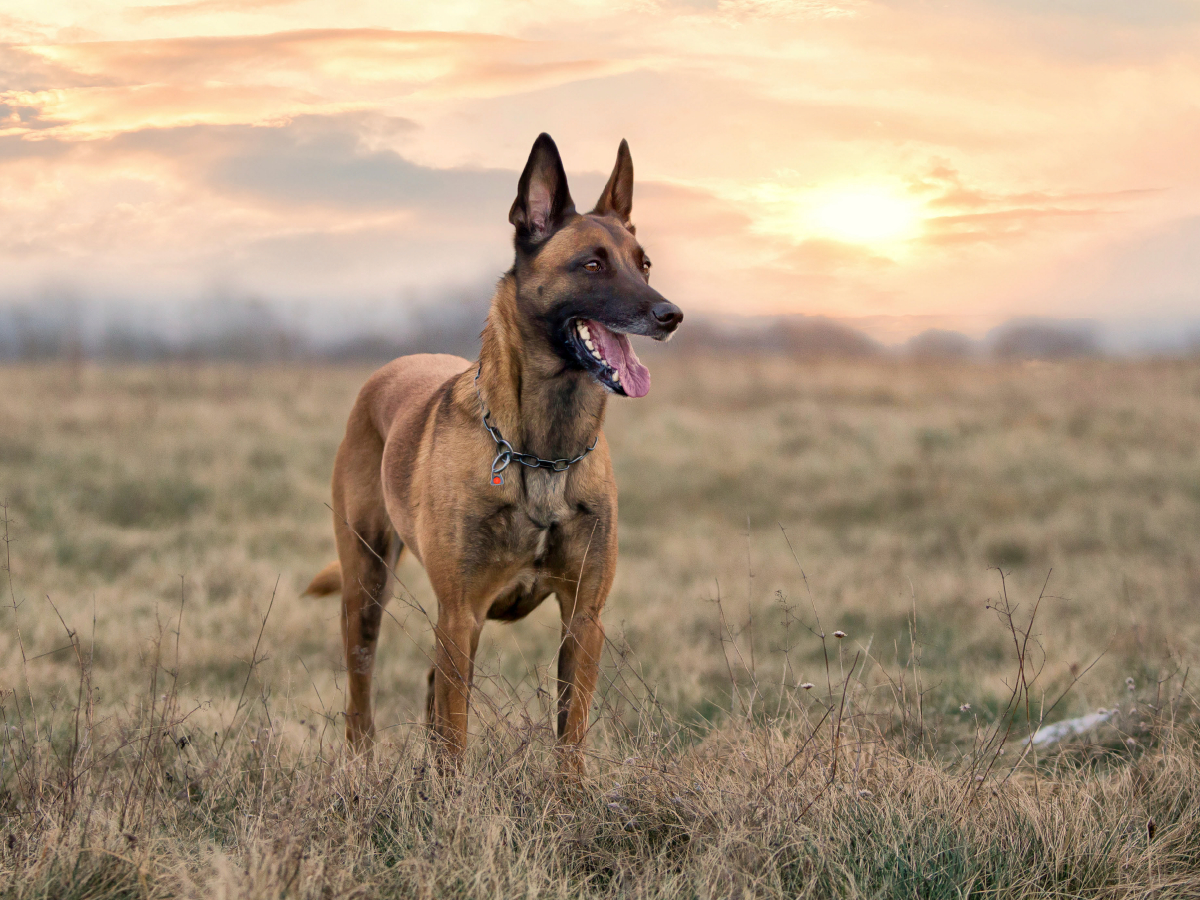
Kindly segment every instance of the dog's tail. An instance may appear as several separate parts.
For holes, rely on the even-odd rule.
[[[334,560],[321,570],[314,578],[303,593],[307,595],[318,596],[325,596],[339,592],[342,587],[342,572],[339,560]]]

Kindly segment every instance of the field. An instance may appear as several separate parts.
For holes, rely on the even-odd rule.
[[[337,600],[299,596],[309,577],[334,556],[327,482],[347,412],[368,369],[313,366],[9,367],[0,371],[0,496],[6,500],[0,623],[0,898],[453,896],[1190,897],[1200,895],[1200,757],[1189,668],[1200,660],[1200,361],[1086,361],[1055,364],[930,364],[671,355],[646,353],[655,381],[648,399],[610,403],[607,427],[620,489],[620,571],[604,617],[609,640],[584,778],[557,777],[550,715],[558,621],[553,603],[514,625],[489,624],[480,649],[470,751],[461,774],[445,778],[430,767],[420,719],[435,603],[419,566],[407,559],[382,632],[376,682],[380,744],[373,767],[344,757]],[[1108,723],[1074,742],[1030,745],[1039,723],[1115,710]]]

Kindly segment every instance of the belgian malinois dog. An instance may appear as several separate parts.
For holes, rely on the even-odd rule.
[[[339,558],[314,579],[307,592],[320,595],[342,591],[341,628],[348,675],[347,739],[355,751],[368,751],[375,737],[370,697],[373,663],[392,570],[405,547],[423,564],[438,599],[435,661],[430,673],[425,716],[445,759],[456,760],[464,750],[475,652],[485,620],[517,621],[555,594],[563,621],[558,661],[558,736],[568,767],[579,769],[604,636],[599,616],[613,581],[617,556],[617,490],[602,426],[608,395],[643,397],[650,388],[650,375],[631,347],[628,334],[667,340],[684,316],[648,284],[651,264],[630,223],[634,173],[628,145],[622,140],[613,171],[593,211],[576,212],[557,147],[548,134],[539,135],[526,162],[508,218],[515,228],[515,264],[500,280],[491,303],[477,364],[448,354],[398,357],[371,376],[355,401],[335,463],[332,485],[334,527]]]

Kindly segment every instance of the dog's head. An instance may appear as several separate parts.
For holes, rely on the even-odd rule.
[[[643,397],[649,390],[651,376],[632,349],[627,335],[644,335],[660,341],[668,339],[683,319],[682,311],[649,286],[650,260],[637,240],[630,220],[633,186],[633,168],[627,142],[620,142],[615,167],[593,211],[577,214],[570,193],[561,159],[554,141],[545,132],[537,138],[519,182],[518,193],[508,216],[515,228],[517,301],[523,313],[538,324],[554,353],[570,368],[583,370],[611,392],[632,397]]]

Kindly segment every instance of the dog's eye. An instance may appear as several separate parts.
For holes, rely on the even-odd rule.
[[[652,264],[649,258],[645,257],[642,264],[643,272],[646,274],[648,274],[651,268]]]
[[[596,260],[591,260],[584,264],[585,270],[589,272],[597,272],[601,270],[602,266],[600,262]]]

